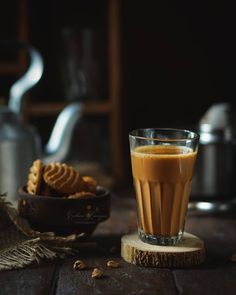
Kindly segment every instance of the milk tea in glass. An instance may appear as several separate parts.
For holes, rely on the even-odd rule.
[[[138,222],[138,228],[139,236],[142,241],[152,244],[161,245],[174,245],[181,241],[183,234],[193,174],[197,153],[199,137],[196,133],[187,130],[171,129],[159,129],[151,128],[149,129],[139,129],[132,131],[129,135],[131,157],[132,171],[137,204]]]

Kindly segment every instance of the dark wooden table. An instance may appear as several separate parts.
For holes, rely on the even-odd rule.
[[[230,215],[221,216],[189,214],[186,221],[186,230],[197,235],[205,241],[207,255],[205,263],[200,266],[186,269],[172,269],[144,268],[126,263],[120,256],[120,239],[123,234],[135,229],[136,225],[135,203],[133,198],[126,198],[133,193],[113,194],[111,218],[98,226],[91,239],[97,245],[82,250],[78,255],[63,260],[51,261],[46,261],[41,264],[28,267],[24,269],[0,272],[0,294],[16,295],[39,294],[45,295],[50,294],[79,294],[83,295],[94,294],[149,294],[189,294],[194,295],[215,294],[236,294],[236,263],[230,261],[232,254],[236,252],[236,216]],[[104,278],[95,280],[91,278],[91,271],[94,266],[100,267],[104,272]],[[81,259],[87,264],[88,268],[82,271],[75,271],[72,266],[76,259]],[[116,269],[110,269],[106,267],[106,262],[112,259],[118,261],[121,266]],[[0,237],[8,230],[0,226]]]

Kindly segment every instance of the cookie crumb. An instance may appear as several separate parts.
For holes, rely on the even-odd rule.
[[[119,263],[117,261],[111,260],[107,262],[107,267],[112,268],[118,268],[119,267]]]
[[[74,262],[73,267],[74,269],[78,270],[82,270],[86,268],[86,267],[85,263],[81,260],[78,260]]]
[[[102,277],[103,275],[102,271],[98,268],[94,268],[92,272],[91,277],[97,279]]]

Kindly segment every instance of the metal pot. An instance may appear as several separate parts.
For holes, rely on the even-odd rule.
[[[29,125],[22,122],[21,117],[22,106],[25,92],[35,85],[41,78],[43,71],[43,61],[39,52],[31,46],[24,44],[19,44],[20,48],[26,49],[30,57],[30,64],[28,69],[24,75],[17,81],[13,85],[10,90],[10,94],[8,106],[0,107],[0,192],[7,192],[9,200],[15,204],[18,196],[18,188],[26,183],[29,169],[33,161],[38,158],[42,158],[45,163],[52,162],[64,161],[67,157],[69,150],[74,128],[81,117],[83,113],[83,105],[79,102],[71,103],[62,110],[57,119],[52,131],[49,141],[44,149],[41,148],[41,141],[36,129]]]
[[[227,103],[220,103],[218,104],[214,104],[204,115],[199,122],[198,131],[200,137],[198,158],[197,160],[195,174],[193,180],[191,198],[192,202],[196,202],[196,206],[201,202],[205,202],[205,204],[201,204],[200,208],[207,210],[217,209],[227,210],[233,207],[235,201],[236,193],[235,176],[234,178],[236,163],[236,135],[235,137],[236,125],[235,121],[236,117],[232,107]]]

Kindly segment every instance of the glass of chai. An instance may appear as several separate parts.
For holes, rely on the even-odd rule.
[[[165,245],[174,245],[181,241],[184,232],[185,218],[187,210],[191,185],[198,147],[199,135],[193,132],[186,130],[159,128],[151,128],[147,129],[139,129],[132,131],[129,135],[133,179],[136,195],[138,218],[138,230],[140,239],[148,244]]]

